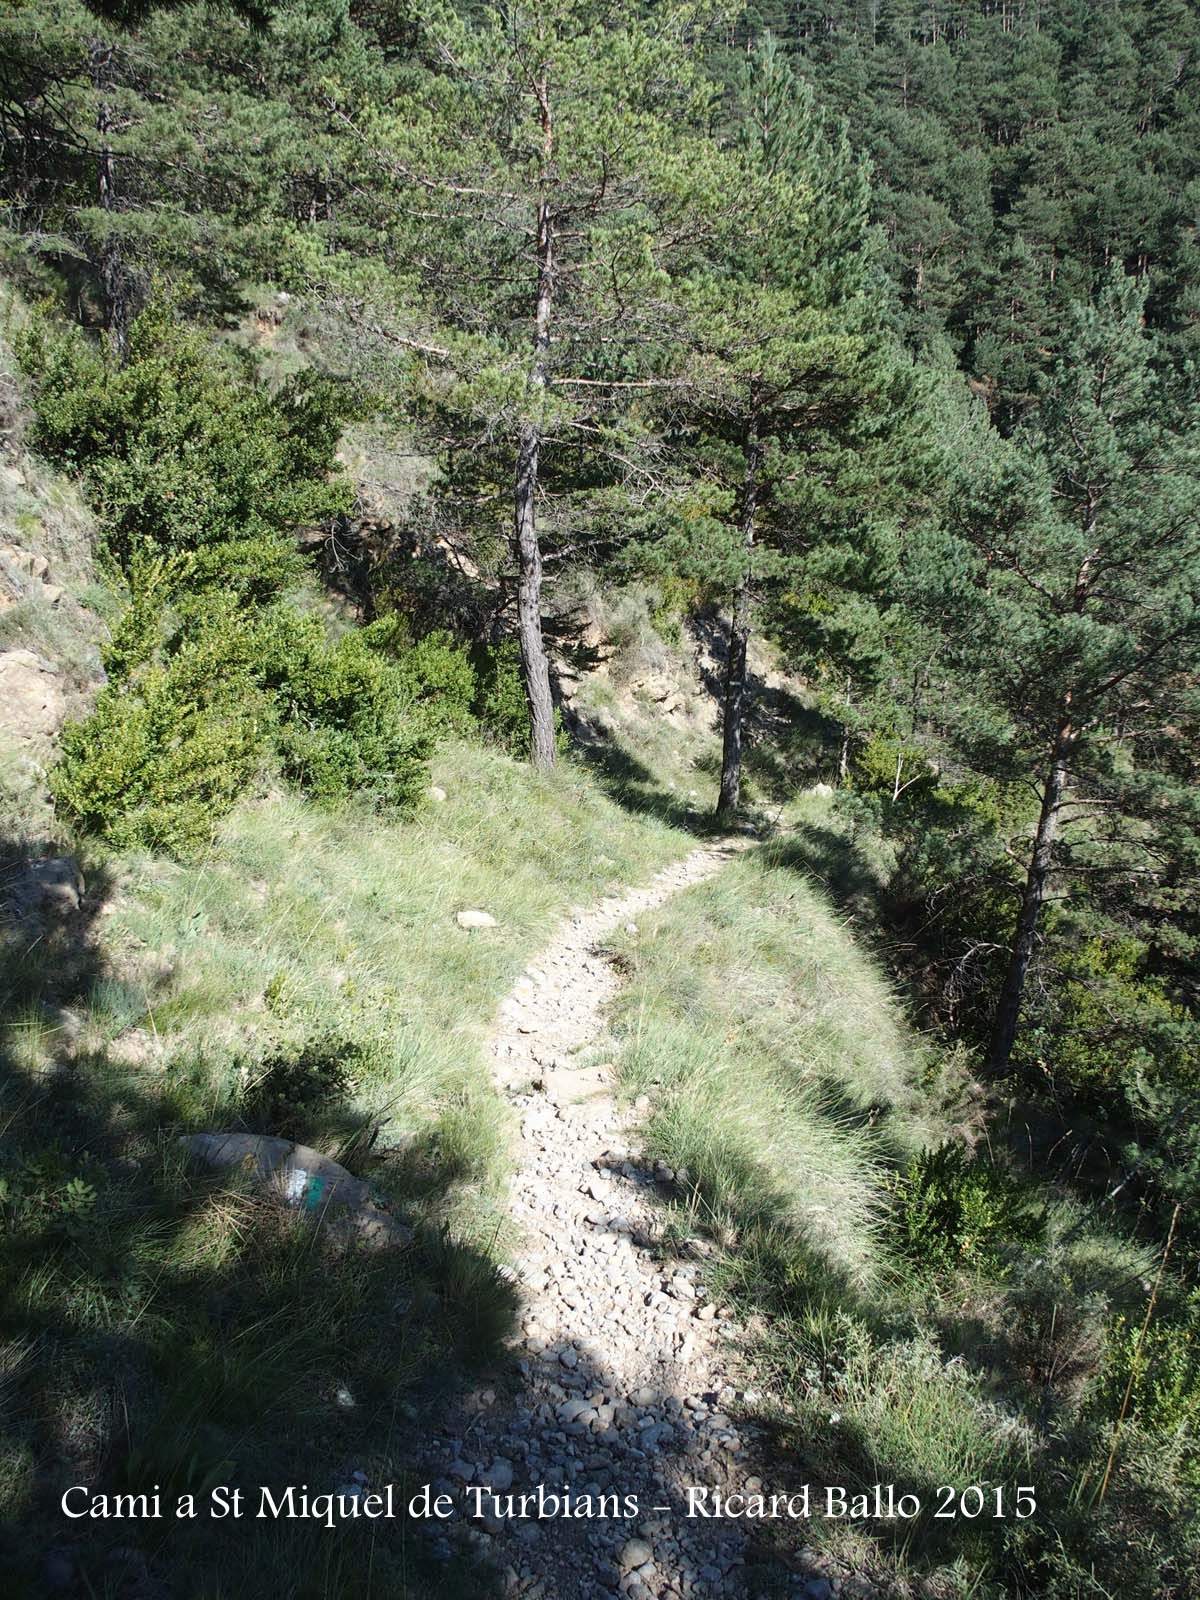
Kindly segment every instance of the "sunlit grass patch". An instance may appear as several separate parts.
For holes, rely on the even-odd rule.
[[[244,803],[225,821],[208,856],[185,865],[143,855],[103,860],[67,965],[9,941],[0,977],[7,1002],[0,1077],[0,1335],[28,1352],[19,1385],[5,1389],[3,1537],[19,1581],[35,1570],[66,1482],[193,1488],[217,1481],[337,1486],[350,1458],[376,1483],[403,1479],[422,1411],[496,1352],[516,1313],[502,1200],[511,1124],[488,1075],[484,1044],[501,997],[565,912],[624,882],[640,882],[691,845],[687,835],[624,811],[571,763],[544,778],[498,752],[461,744],[444,749],[432,776],[448,797],[397,823],[351,807],[324,811],[283,793]],[[337,1560],[307,1530],[175,1531],[168,1562],[148,1527],[127,1538],[188,1599],[189,1562],[199,1557],[221,1595],[283,1590],[307,1562],[316,1595],[357,1594],[365,1559],[388,1594],[486,1593],[456,1562],[433,1568],[403,1524],[370,1549],[343,1542]],[[187,1170],[178,1136],[222,1127],[287,1136],[339,1158],[414,1229],[404,1251],[343,1249],[267,1199],[249,1180]],[[80,1543],[79,1567],[98,1593],[107,1583],[103,1542]],[[457,926],[456,911],[488,910],[497,927],[473,933]]]

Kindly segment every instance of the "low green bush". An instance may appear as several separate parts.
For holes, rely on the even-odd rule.
[[[1142,1335],[1143,1318],[1123,1315],[1114,1320],[1106,1341],[1103,1366],[1091,1397],[1091,1408],[1096,1415],[1110,1419],[1116,1418],[1129,1391],[1128,1416],[1149,1435],[1179,1440],[1185,1447],[1191,1477],[1200,1486],[1200,1290],[1194,1290],[1182,1307],[1158,1316]]]
[[[1018,1057],[1024,1064],[1035,1064],[1063,1091],[1091,1113],[1139,1121],[1137,1102],[1146,1087],[1156,1084],[1197,1087],[1198,1026],[1185,1007],[1174,1002],[1164,980],[1149,970],[1149,952],[1145,943],[1112,930],[1086,938],[1070,937],[1079,930],[1064,920],[1061,939],[1049,951],[1044,992],[1030,1010]]]
[[[529,712],[522,676],[519,646],[515,639],[507,639],[495,645],[475,645],[471,654],[477,681],[473,710],[479,724],[501,744],[516,754],[527,754],[530,735]]]
[[[284,598],[302,569],[290,530],[350,506],[350,486],[333,472],[334,450],[348,409],[343,390],[309,372],[273,389],[257,380],[251,362],[182,328],[166,307],[155,304],[135,324],[124,366],[73,330],[59,332],[35,320],[21,343],[21,360],[36,381],[34,438],[40,449],[82,474],[101,519],[106,549],[128,584],[130,602],[103,653],[109,682],[90,716],[67,730],[52,786],[62,816],[120,847],[143,846],[181,854],[196,851],[264,765],[274,761],[285,775],[321,801],[352,795],[389,807],[410,803],[423,786],[429,735],[462,725],[474,680],[465,656],[431,641],[405,671],[359,631],[332,643],[323,623]],[[439,721],[428,708],[430,700],[447,709]]]
[[[425,784],[428,734],[411,712],[399,670],[356,632],[332,643],[321,621],[281,603],[243,616],[233,596],[213,594],[181,600],[168,622],[160,610],[143,619],[136,598],[113,642],[121,655],[121,674],[103,690],[90,716],[66,729],[51,785],[60,812],[84,832],[102,836],[118,848],[141,847],[191,854],[210,841],[214,827],[265,766],[275,761],[284,775],[320,801],[354,796],[378,806],[403,807],[414,802]],[[155,652],[151,662],[134,665],[147,648]],[[165,643],[152,636],[173,628]]]
[[[973,1159],[963,1145],[948,1142],[913,1157],[893,1181],[893,1234],[896,1252],[918,1267],[944,1271],[962,1267],[993,1273],[1003,1272],[1014,1249],[1037,1245],[1046,1235],[1046,1214],[1034,1206],[1025,1187],[1002,1168],[986,1160]]]
[[[248,1073],[235,1110],[248,1129],[270,1135],[280,1135],[326,1149],[331,1134],[340,1140],[364,1121],[354,1104],[355,1095],[367,1065],[368,1049],[352,1038],[331,1036],[309,1038],[295,1052],[271,1054]]]
[[[88,717],[63,729],[59,760],[49,778],[58,812],[85,833],[103,836],[117,848],[145,847],[183,855],[194,851],[211,837],[213,826],[247,787],[262,764],[267,736],[274,720],[273,708],[244,664],[230,662],[221,635],[211,631],[184,641],[165,662],[141,668],[135,681],[109,684],[101,693]]]
[[[397,674],[410,710],[431,734],[467,734],[475,728],[474,704],[478,688],[476,673],[466,648],[456,642],[447,630],[434,630],[415,643],[409,643],[403,619],[391,617],[369,625],[363,635],[371,644],[383,647],[395,656]]]
[[[307,371],[274,389],[257,381],[250,359],[186,329],[167,304],[155,302],[134,322],[125,364],[73,328],[60,330],[35,318],[18,343],[18,358],[35,383],[33,442],[43,453],[82,475],[102,522],[107,551],[125,571],[140,553],[194,551],[193,587],[203,579],[267,598],[299,567],[287,530],[349,508],[352,490],[345,480],[332,474],[334,451],[350,407],[345,389]]]
[[[268,613],[254,633],[253,645],[259,654],[262,686],[271,694],[278,720],[276,743],[284,774],[320,801],[354,796],[379,805],[402,807],[414,803],[425,784],[429,736],[421,721],[410,714],[410,704],[402,674],[359,633],[350,632],[331,645],[320,620],[281,606]]]
[[[425,634],[413,643],[407,618],[393,613],[363,629],[363,636],[373,645],[388,652],[395,659],[410,707],[424,727],[433,734],[483,732],[514,754],[524,754],[529,744],[529,719],[517,640],[505,639],[496,644],[457,642],[450,631],[438,629]]]

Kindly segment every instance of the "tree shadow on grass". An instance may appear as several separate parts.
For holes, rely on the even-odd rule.
[[[820,781],[835,782],[843,734],[841,725],[801,693],[748,667],[745,724],[745,770],[764,799],[780,803],[792,799],[799,790]],[[717,705],[723,704],[725,688],[723,675],[728,641],[727,626],[716,613],[703,613],[689,619],[688,629],[696,643],[702,684]]]
[[[854,918],[857,931],[868,936],[879,934],[883,915],[883,886],[877,866],[851,833],[826,824],[803,822],[789,837],[771,843],[772,864],[797,872],[819,883],[836,907]]]
[[[802,1550],[827,1549],[843,1525],[825,1516],[827,1489],[868,1496],[878,1482],[893,1485],[895,1496],[915,1495],[924,1510],[913,1522],[872,1516],[856,1525],[859,1545],[877,1549],[860,1563],[877,1574],[899,1557],[930,1567],[963,1549],[962,1531],[933,1517],[939,1483],[918,1449],[906,1450],[854,1416],[853,1365],[911,1336],[911,1318],[892,1296],[854,1280],[796,1221],[793,1197],[780,1190],[777,1177],[740,1146],[721,1147],[718,1137],[710,1146],[712,1171],[690,1172],[686,1193],[658,1185],[664,1212],[664,1259],[704,1259],[713,1296],[732,1310],[730,1366],[735,1373],[746,1354],[771,1376],[771,1396],[764,1406],[741,1394],[732,1406],[746,1449],[733,1472],[721,1473],[702,1463],[676,1480],[744,1491],[747,1479],[758,1478],[766,1493],[793,1494],[809,1485],[812,1518],[742,1525],[746,1584],[738,1593],[795,1593],[793,1573],[807,1570]],[[822,1571],[845,1576],[848,1567],[831,1557]]]
[[[470,1551],[438,1546],[422,1521],[355,1521],[331,1533],[319,1521],[258,1519],[260,1485],[276,1493],[305,1484],[315,1494],[409,1482],[421,1409],[443,1407],[481,1361],[491,1359],[513,1322],[517,1296],[488,1254],[432,1225],[417,1228],[407,1249],[339,1242],[245,1179],[189,1169],[179,1139],[204,1125],[172,1091],[171,1071],[114,1060],[90,1009],[113,978],[98,931],[111,885],[102,867],[91,874],[80,904],[9,915],[0,931],[0,1594],[133,1597],[247,1596],[487,1595],[492,1584]],[[87,1509],[91,1494],[160,1496],[130,1509],[161,1509],[161,1517],[70,1517],[62,1494],[77,1484],[70,1509]],[[413,1205],[430,1213],[460,1174],[439,1172],[431,1155]],[[364,1156],[358,1175],[378,1180],[398,1210],[409,1198],[405,1177]],[[244,1491],[244,1517],[210,1517],[212,1491],[224,1485]],[[24,848],[0,843],[7,892],[19,885]],[[333,1095],[321,1110],[348,1127],[354,1112]],[[196,1517],[176,1517],[177,1497],[195,1495]],[[275,1090],[308,1081],[282,1071]],[[261,1121],[262,1097],[241,1123]],[[283,1119],[288,1106],[277,1096],[270,1108]]]
[[[757,804],[784,804],[835,764],[840,732],[836,724],[791,690],[769,682],[751,670],[748,674],[744,758],[744,776]],[[728,822],[718,825],[711,811],[698,809],[663,784],[652,770],[626,743],[564,700],[556,683],[556,697],[579,756],[594,772],[602,787],[625,809],[654,816],[701,837],[728,831]],[[695,646],[701,686],[719,713],[725,693],[722,668],[728,635],[718,616],[705,613],[688,619],[687,627]],[[578,645],[567,654],[574,679],[595,668],[603,656],[594,646]],[[720,742],[696,761],[697,770],[714,779],[720,776]]]
[[[675,792],[662,786],[650,768],[618,740],[591,727],[577,713],[573,719],[577,758],[590,770],[605,793],[625,810],[643,816],[650,816],[701,838],[720,836],[728,831],[728,825],[719,823],[713,813],[693,806]]]

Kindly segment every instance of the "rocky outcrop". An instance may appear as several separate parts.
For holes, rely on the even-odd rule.
[[[56,666],[30,649],[17,648],[0,652],[0,735],[18,747],[33,747],[34,752],[40,755],[48,751],[67,714],[67,701]]]
[[[0,544],[0,611],[27,599],[38,599],[53,608],[62,600],[63,589],[49,581],[49,563],[47,558],[11,544]]]

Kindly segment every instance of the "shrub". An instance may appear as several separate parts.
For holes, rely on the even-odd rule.
[[[448,630],[433,630],[412,643],[407,619],[394,613],[365,628],[363,637],[395,658],[408,700],[422,726],[432,734],[484,731],[514,754],[526,754],[529,738],[529,722],[518,641],[509,638],[493,645],[477,642],[470,646],[456,642]]]
[[[373,649],[362,633],[349,633],[332,645],[319,619],[279,606],[267,614],[250,642],[260,661],[261,683],[272,695],[279,724],[277,745],[285,774],[317,799],[328,800],[354,795],[381,805],[403,806],[414,802],[424,783],[428,737],[420,722],[410,717],[404,683],[395,665]]]
[[[928,786],[936,781],[936,773],[925,752],[919,746],[876,734],[857,748],[850,769],[851,784],[857,792],[882,795],[891,801],[898,791],[907,792],[917,785]]]
[[[1185,1009],[1172,1000],[1162,979],[1147,971],[1148,948],[1137,939],[1112,935],[1070,940],[1071,926],[1062,928],[1067,937],[1051,955],[1043,1002],[1031,1018],[1020,1050],[1023,1061],[1035,1061],[1090,1111],[1135,1118],[1138,1097],[1149,1084],[1196,1085],[1197,1025]]]
[[[155,303],[134,323],[126,365],[91,344],[77,330],[51,331],[44,322],[33,322],[17,348],[23,367],[37,380],[33,441],[44,453],[82,473],[104,525],[106,549],[126,572],[139,553],[196,552],[191,586],[207,581],[269,597],[299,566],[285,531],[349,507],[350,485],[329,476],[338,437],[349,408],[343,390],[308,371],[273,390],[256,380],[249,361],[183,328],[168,306]]]
[[[918,1266],[941,1270],[965,1267],[982,1271],[1002,1271],[1013,1247],[1035,1245],[1045,1237],[1046,1215],[1032,1205],[1024,1187],[1006,1171],[990,1162],[972,1159],[962,1145],[947,1143],[914,1157],[893,1182],[895,1236],[897,1252]]]
[[[528,707],[522,675],[519,646],[516,640],[509,639],[492,646],[476,645],[471,653],[477,679],[477,689],[473,708],[479,724],[514,754],[527,754],[530,732]]]
[[[322,1143],[333,1133],[340,1138],[364,1120],[354,1107],[354,1095],[366,1064],[367,1050],[355,1040],[319,1037],[307,1040],[296,1053],[269,1056],[255,1070],[240,1098],[239,1115],[248,1128],[270,1135],[282,1135],[301,1142]]]
[[[102,835],[118,848],[143,847],[189,855],[211,838],[213,826],[252,780],[261,763],[274,713],[245,665],[230,663],[220,635],[211,631],[183,642],[166,663],[142,668],[134,684],[112,683],[102,691],[89,717],[64,728],[59,761],[49,781],[58,809],[84,832]]]
[[[892,926],[898,961],[908,979],[918,987],[938,1022],[970,1037],[986,1034],[994,1011],[995,993],[1003,968],[993,955],[1011,938],[1015,889],[1012,863],[1005,850],[1006,839],[1021,818],[1016,798],[1004,785],[984,780],[957,780],[936,771],[916,748],[881,736],[865,743],[850,765],[851,788],[837,791],[835,812],[856,832],[885,839],[892,859],[879,909]]]
[[[152,610],[154,629],[173,630],[165,642],[152,643],[152,625],[139,615],[137,598],[127,614],[128,630],[116,634],[123,674],[102,692],[90,717],[66,730],[51,786],[61,812],[85,832],[102,835],[119,848],[139,846],[190,855],[209,841],[214,828],[273,753],[287,776],[320,801],[355,795],[380,805],[402,806],[413,802],[424,785],[427,734],[411,716],[398,670],[355,632],[332,644],[322,623],[281,603],[245,617],[233,596],[209,594],[180,601],[170,621]],[[135,665],[148,647],[156,659]]]
[[[1092,1398],[1092,1409],[1107,1420],[1117,1417],[1132,1375],[1129,1414],[1149,1434],[1182,1438],[1189,1448],[1192,1472],[1200,1479],[1200,1290],[1194,1290],[1178,1315],[1164,1316],[1152,1323],[1142,1338],[1143,1318],[1122,1316],[1115,1319],[1108,1333],[1103,1367]]]
[[[702,590],[701,580],[682,576],[672,571],[659,575],[657,586],[659,593],[657,603],[652,606],[651,621],[660,638],[677,649],[683,645],[683,623],[700,607]]]
[[[167,608],[170,595],[179,585],[180,558],[138,559],[130,576],[129,602],[114,624],[109,639],[101,648],[101,657],[109,685],[124,682],[139,668],[152,660],[164,641],[164,632],[168,624]]]
[[[426,730],[432,734],[470,732],[476,724],[473,708],[478,688],[476,674],[465,647],[456,643],[448,630],[431,631],[414,644],[408,642],[407,629],[401,618],[391,617],[369,625],[363,636],[373,645],[387,649],[396,657],[396,671],[408,705]]]
[[[289,530],[349,506],[349,485],[330,476],[339,430],[348,410],[342,390],[306,372],[274,390],[256,381],[250,363],[182,328],[163,305],[154,305],[135,323],[124,367],[73,331],[57,333],[35,322],[21,345],[22,363],[38,380],[35,442],[82,474],[103,521],[106,549],[129,581],[131,600],[104,653],[109,682],[90,717],[67,732],[53,788],[63,814],[119,846],[142,845],[186,854],[199,847],[272,751],[286,774],[322,800],[356,793],[383,804],[406,804],[422,785],[427,719],[412,715],[412,684],[359,634],[331,644],[322,623],[280,601],[301,568]],[[432,675],[437,646],[429,646],[422,670]],[[458,680],[471,675],[463,657]]]

